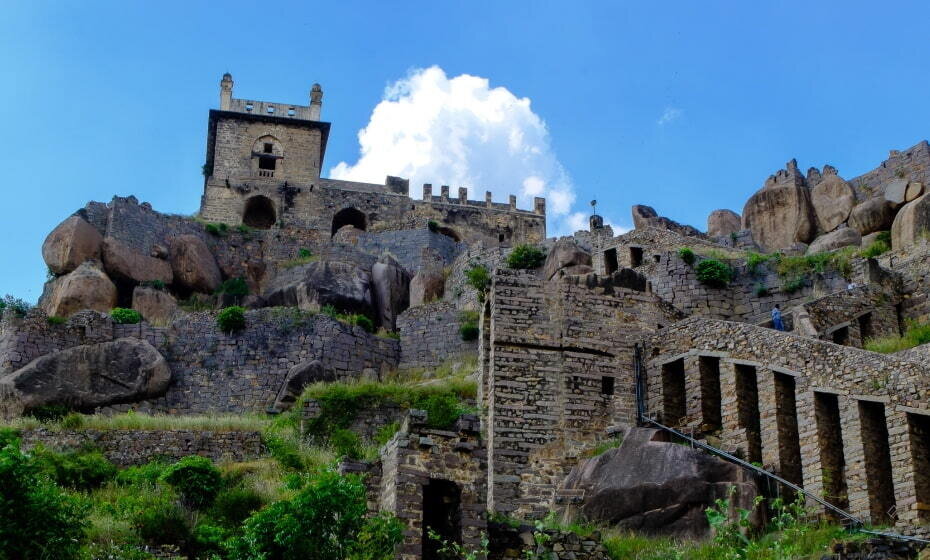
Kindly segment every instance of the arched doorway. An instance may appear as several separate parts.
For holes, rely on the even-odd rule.
[[[457,231],[449,227],[441,226],[437,228],[436,232],[442,235],[446,236],[450,238],[456,242],[461,242],[462,238]]]
[[[362,231],[366,230],[366,217],[362,212],[354,208],[345,208],[336,213],[333,218],[331,235],[335,235],[338,230],[347,225],[350,225]]]
[[[250,198],[246,201],[242,219],[243,223],[247,226],[260,229],[269,229],[277,222],[276,213],[272,202],[269,198],[259,195]]]

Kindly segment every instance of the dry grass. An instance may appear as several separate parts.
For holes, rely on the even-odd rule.
[[[1,425],[5,427],[24,430],[42,428],[53,430],[86,429],[103,430],[124,430],[231,431],[262,431],[272,423],[269,417],[252,414],[165,415],[161,414],[148,414],[128,412],[123,414],[108,416],[99,414],[87,415],[71,413],[56,421],[43,422],[31,417],[20,417]]]

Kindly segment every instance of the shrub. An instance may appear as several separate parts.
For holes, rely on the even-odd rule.
[[[211,516],[228,527],[234,528],[238,526],[253,513],[261,508],[264,504],[264,500],[261,495],[251,488],[237,486],[221,492],[217,495],[210,510]]]
[[[251,234],[254,230],[253,228],[244,224],[241,224],[236,227],[236,229],[240,234],[247,235]]]
[[[208,458],[193,455],[184,458],[167,468],[160,479],[178,490],[185,502],[196,509],[200,509],[211,504],[222,486],[222,477],[220,472]]]
[[[0,535],[0,559],[42,560],[53,558],[57,560],[79,559],[79,547],[84,538],[86,506],[82,501],[63,492],[44,476],[40,467],[32,458],[21,453],[17,445],[8,445],[0,450]]]
[[[298,255],[296,258],[285,261],[281,263],[281,267],[286,269],[312,262],[318,259],[316,258],[309,249],[303,248],[298,250]]]
[[[686,247],[678,249],[678,255],[680,259],[690,266],[695,262],[696,255],[692,249]]]
[[[400,423],[396,421],[384,425],[379,428],[374,436],[374,442],[380,446],[388,442],[400,429]]]
[[[298,252],[298,258],[305,259],[312,257],[312,252],[308,249],[304,248],[300,248]]]
[[[866,258],[873,258],[891,250],[891,239],[890,232],[886,231],[882,231],[876,236],[875,240],[866,248],[859,252],[859,256]]]
[[[708,286],[716,288],[723,288],[732,280],[733,272],[730,266],[716,259],[708,259],[700,262],[696,268],[696,273],[698,281]]]
[[[475,289],[478,294],[478,298],[479,302],[483,302],[488,289],[490,285],[490,274],[487,268],[482,265],[474,265],[466,271],[465,274],[468,285]]]
[[[134,309],[122,308],[118,307],[111,310],[110,315],[113,321],[118,324],[136,324],[140,322],[142,318],[140,313]]]
[[[227,538],[227,531],[220,527],[203,523],[197,525],[191,533],[190,543],[187,548],[194,558],[220,558],[219,554],[224,551],[223,545]]]
[[[249,294],[249,289],[245,280],[241,277],[237,277],[228,279],[222,282],[215,292],[217,294],[228,294],[226,295],[241,297]]]
[[[60,325],[66,323],[67,319],[65,317],[55,316],[48,316],[47,319],[47,323],[51,325]]]
[[[229,226],[224,223],[209,223],[205,225],[205,231],[210,234],[216,236],[222,236],[228,233]]]
[[[225,333],[231,333],[239,331],[245,328],[246,324],[245,315],[245,310],[240,306],[230,306],[220,311],[216,319],[216,323],[219,329]]]
[[[771,260],[777,260],[780,255],[776,254],[762,254],[749,251],[746,255],[746,260],[747,268],[750,274],[755,275],[759,272],[758,267],[766,263]]]
[[[232,548],[232,557],[237,560],[258,558],[279,559],[326,560],[337,558],[381,559],[386,557],[365,547],[390,550],[401,540],[395,524],[390,526],[383,519],[366,521],[365,488],[357,476],[342,476],[333,472],[325,472],[305,486],[291,498],[276,502],[254,514],[244,523],[242,537],[235,539]]]
[[[402,540],[404,525],[393,515],[383,512],[368,520],[357,534],[349,560],[390,560],[394,558],[394,546]]]
[[[761,283],[757,283],[754,288],[754,292],[757,297],[765,297],[769,295],[769,290],[765,285]]]
[[[923,344],[930,343],[930,323],[921,324],[910,319],[906,324],[906,329],[904,335],[895,335],[865,340],[864,348],[873,352],[886,353],[891,353],[915,347]]]
[[[150,288],[161,291],[164,291],[166,287],[165,283],[161,280],[151,280],[145,281],[140,284],[141,286]]]
[[[46,404],[30,409],[26,414],[41,422],[55,422],[72,412],[71,406],[60,404]]]
[[[345,456],[353,460],[361,459],[362,453],[362,443],[360,437],[354,432],[348,429],[340,429],[333,432],[330,437],[330,444],[337,455],[341,456]]]
[[[433,220],[429,220],[427,223],[427,227],[429,231],[434,232],[434,233],[438,231],[439,227],[439,223]]]
[[[140,538],[150,544],[155,545],[167,544],[184,545],[191,540],[191,533],[187,518],[183,510],[174,502],[167,500],[158,500],[137,511],[133,519],[133,524]]]
[[[373,333],[375,330],[373,321],[367,316],[360,314],[353,314],[345,316],[348,324],[359,326],[368,333]]]
[[[25,316],[32,307],[32,305],[22,299],[13,297],[15,296],[7,294],[0,301],[0,314],[2,314],[5,309],[9,309],[13,311],[16,316],[21,318]]]
[[[534,269],[540,267],[545,260],[546,254],[541,250],[533,245],[524,244],[515,246],[507,258],[507,266],[512,269]]]
[[[805,287],[806,281],[805,276],[802,275],[786,280],[782,287],[782,291],[786,293],[792,293],[796,292],[800,290]]]
[[[472,311],[463,311],[460,316],[460,325],[459,332],[463,341],[470,341],[477,340],[479,333],[479,329],[478,322],[480,317],[479,313]]]
[[[161,461],[153,461],[143,465],[131,466],[119,471],[116,476],[116,483],[123,485],[135,485],[154,486],[161,478],[168,465]]]
[[[99,487],[116,475],[118,469],[97,450],[83,450],[58,453],[42,448],[38,448],[33,452],[37,465],[60,485],[79,490],[87,490]]]

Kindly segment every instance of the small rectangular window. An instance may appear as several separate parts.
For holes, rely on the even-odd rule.
[[[267,111],[269,114],[273,114],[275,112],[275,108],[273,106],[269,106],[268,108],[267,106]]]
[[[294,116],[296,113],[295,109],[293,108],[289,108],[287,112],[288,116]]]
[[[272,143],[264,143],[264,145],[263,149],[264,153],[273,153],[273,147]]]
[[[253,109],[253,104],[249,103],[250,104],[246,104],[245,107],[246,111],[252,111]]]
[[[614,395],[615,387],[615,378],[610,376],[603,376],[601,379],[601,391],[602,395],[609,396]]]

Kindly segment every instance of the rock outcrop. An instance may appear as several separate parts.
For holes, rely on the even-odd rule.
[[[49,404],[65,404],[80,410],[87,410],[97,407],[136,401],[159,396],[165,392],[171,379],[171,372],[163,356],[148,342],[133,338],[121,338],[113,341],[74,347],[39,357],[18,370],[0,379],[0,383],[14,388],[26,410]]]
[[[542,270],[543,279],[550,280],[561,271],[565,271],[570,274],[585,274],[592,271],[592,259],[590,253],[580,247],[574,237],[563,237],[558,239],[549,251]]]
[[[737,489],[732,501],[735,506],[750,509],[757,490],[746,474],[737,466],[686,446],[655,440],[664,435],[653,429],[633,428],[627,434],[620,447],[579,463],[565,479],[564,489],[585,491],[581,513],[586,520],[643,533],[688,538],[706,537],[710,530],[704,512],[717,498],[726,498],[731,485]]]
[[[50,316],[67,317],[80,310],[89,309],[104,312],[108,312],[117,305],[117,287],[103,271],[96,261],[90,260],[84,262],[73,271],[48,283],[39,303],[41,308]]]
[[[924,195],[917,199],[904,205],[896,216],[891,228],[892,249],[896,250],[913,245],[920,236],[930,231],[930,196]]]
[[[811,189],[811,198],[820,231],[825,232],[832,232],[847,220],[856,202],[855,192],[849,184],[837,175],[832,167],[825,166],[822,180]]]
[[[861,243],[861,236],[856,230],[844,226],[832,232],[820,236],[813,241],[806,250],[806,254],[812,254],[836,250],[844,247],[851,246],[858,247]]]
[[[874,197],[859,204],[852,209],[848,221],[849,226],[857,231],[862,235],[866,235],[872,233],[889,229],[894,219],[894,212],[890,204],[882,197]]]
[[[884,197],[893,209],[898,209],[907,202],[907,192],[908,180],[901,178],[897,178],[886,186],[884,192]]]
[[[172,283],[173,277],[172,267],[167,261],[136,253],[127,246],[112,238],[106,238],[103,243],[102,252],[104,268],[110,277],[115,281],[136,284],[145,282],[158,281],[168,285]]]
[[[263,295],[267,306],[296,306],[305,310],[317,310],[324,305],[331,305],[340,311],[372,314],[371,274],[357,265],[336,261],[316,261],[280,272],[271,282]]]
[[[372,282],[373,302],[377,319],[377,324],[392,331],[396,329],[396,317],[409,306],[409,288],[410,278],[403,266],[390,256],[384,255],[372,266]]]
[[[702,233],[692,226],[681,224],[668,218],[659,216],[655,210],[651,207],[643,205],[634,205],[632,208],[632,216],[634,224],[634,228],[639,229],[650,227],[672,231],[687,236],[692,236],[703,237]]]
[[[307,385],[321,381],[334,381],[335,377],[331,372],[327,372],[318,359],[294,365],[288,372],[285,382],[277,396],[273,408],[279,412],[289,410]]]
[[[46,238],[42,246],[42,256],[49,269],[56,275],[66,274],[74,270],[87,259],[100,259],[102,237],[98,230],[85,220],[78,216],[71,216],[58,225]]]
[[[195,235],[181,235],[171,239],[169,246],[170,261],[174,279],[174,285],[187,292],[211,293],[218,288],[222,280],[222,275],[214,257],[204,241]]]
[[[725,209],[718,209],[709,214],[707,224],[707,235],[710,237],[725,237],[738,232],[742,228],[740,215],[731,210]]]
[[[132,296],[132,308],[140,313],[144,319],[150,323],[158,325],[164,325],[169,323],[178,309],[177,303],[174,297],[165,291],[147,287],[139,286],[134,288]]]
[[[751,231],[753,240],[766,250],[776,250],[788,247],[797,242],[808,243],[813,239],[817,228],[809,190],[797,169],[796,161],[791,160],[784,169],[769,178],[762,189],[758,191],[747,201],[742,214],[743,228]]]

